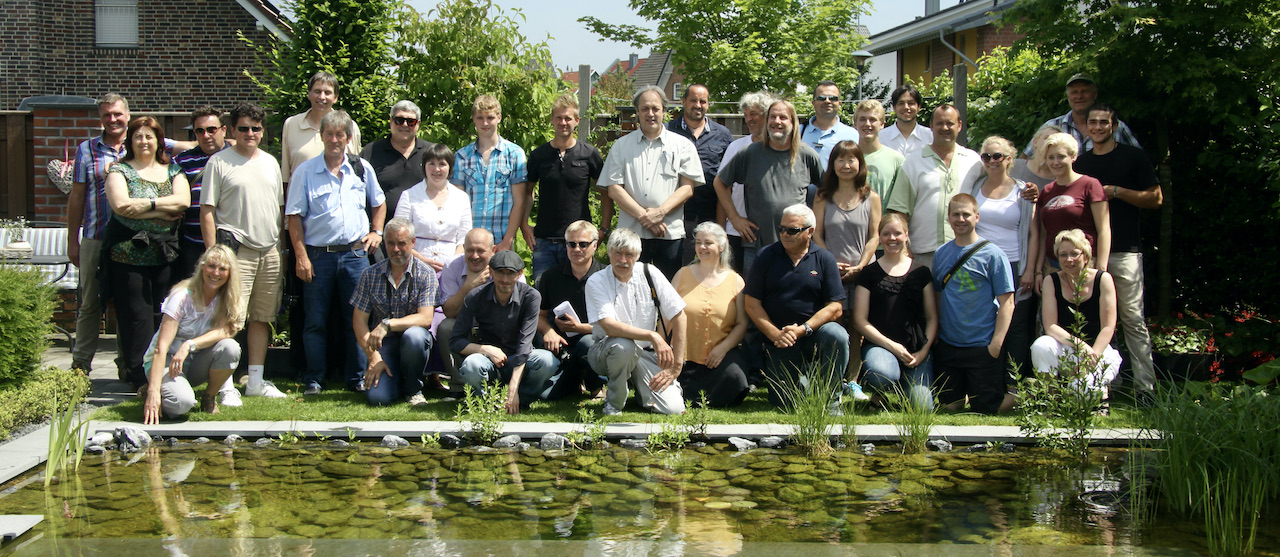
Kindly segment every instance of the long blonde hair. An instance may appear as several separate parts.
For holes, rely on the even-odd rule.
[[[243,319],[241,315],[241,294],[240,275],[236,257],[229,247],[219,244],[205,251],[198,260],[194,274],[189,278],[177,283],[170,292],[174,292],[184,289],[188,290],[193,300],[204,307],[210,300],[204,300],[205,286],[203,268],[207,263],[224,264],[228,267],[227,279],[217,292],[216,297],[218,301],[213,322],[214,326],[224,326],[233,332],[237,331]]]

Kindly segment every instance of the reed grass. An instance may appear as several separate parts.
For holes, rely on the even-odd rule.
[[[53,400],[47,451],[47,458],[44,481],[47,489],[51,483],[54,475],[65,476],[67,469],[77,470],[82,459],[86,440],[85,436],[88,428],[88,422],[78,417],[77,412],[79,404],[83,397],[84,392],[76,392],[60,405],[55,391]]]

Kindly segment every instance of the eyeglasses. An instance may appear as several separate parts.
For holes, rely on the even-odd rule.
[[[1068,252],[1060,252],[1057,254],[1059,260],[1076,259],[1082,257],[1085,253],[1081,250],[1076,250]]]
[[[222,126],[210,126],[203,128],[194,128],[194,133],[197,135],[212,135],[216,133]]]
[[[797,235],[813,227],[785,227],[780,226],[778,229],[779,233],[783,235],[791,235],[789,236]]]
[[[980,155],[981,159],[985,162],[1000,161],[1005,158],[1005,154],[996,152],[998,153],[983,153]]]
[[[836,102],[840,101],[839,95],[815,95],[813,99],[817,101]]]
[[[248,132],[259,133],[265,129],[261,126],[237,126],[237,130],[241,133],[250,133]]]
[[[595,243],[595,239],[590,241],[566,241],[566,245],[571,248],[584,249],[588,248]]]
[[[413,126],[419,124],[419,119],[415,118],[405,117],[397,117],[399,116],[391,118],[394,124],[404,126],[404,125]]]

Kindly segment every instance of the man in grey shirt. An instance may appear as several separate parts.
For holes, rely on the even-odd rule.
[[[757,252],[761,247],[777,242],[779,238],[773,223],[781,221],[783,209],[794,204],[805,203],[808,185],[821,183],[822,165],[816,150],[800,140],[800,131],[795,106],[788,101],[778,100],[771,104],[767,112],[766,141],[754,143],[744,148],[721,170],[714,183],[719,202],[728,215],[731,223],[742,235],[744,248],[744,269],[748,274]],[[741,215],[733,205],[730,185],[736,182],[744,184],[747,215]],[[763,228],[755,223],[764,223]]]

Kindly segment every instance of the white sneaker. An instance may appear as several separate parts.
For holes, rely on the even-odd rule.
[[[409,406],[416,407],[424,406],[428,403],[423,394],[419,392],[409,397],[408,402]]]
[[[246,387],[245,396],[259,396],[267,398],[287,398],[287,395],[282,392],[270,381],[262,381],[260,385],[255,389],[253,385]]]
[[[219,405],[227,407],[240,407],[243,405],[239,391],[233,388],[230,388],[219,391],[218,395],[219,399]]]
[[[620,409],[616,408],[609,403],[606,403],[602,410],[602,414],[606,416],[610,416],[619,415],[622,413]]]

